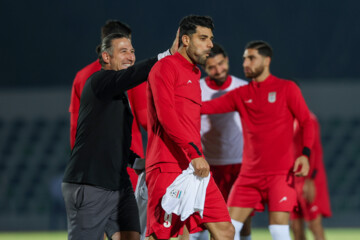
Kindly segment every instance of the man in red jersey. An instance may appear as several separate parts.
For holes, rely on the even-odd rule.
[[[304,229],[304,219],[308,224],[309,228],[313,234],[315,240],[325,240],[324,230],[322,224],[322,217],[330,217],[331,213],[330,202],[327,184],[326,174],[323,159],[323,154],[320,133],[320,128],[319,123],[315,115],[311,113],[311,119],[315,129],[315,141],[311,149],[310,166],[310,172],[308,176],[304,178],[297,178],[295,182],[295,188],[297,192],[299,207],[292,212],[290,217],[292,221],[292,229],[294,234],[295,240],[306,240]],[[301,154],[302,131],[297,121],[294,122],[294,140],[295,158]]]
[[[204,155],[210,166],[211,173],[226,202],[233,184],[240,172],[243,152],[243,137],[240,116],[236,111],[231,113],[216,115],[201,115],[201,139]],[[238,87],[249,83],[230,74],[229,73],[229,59],[227,53],[220,44],[214,43],[209,56],[206,61],[204,67],[207,77],[201,79],[200,84],[202,95],[202,101],[205,101],[217,98]],[[190,235],[190,240],[209,240],[209,233],[206,231],[196,233]],[[250,226],[250,218],[248,222],[243,228],[241,234],[241,240],[246,240],[251,239]]]
[[[204,64],[213,46],[213,23],[211,17],[197,16],[187,16],[181,20],[179,38],[180,46],[177,54],[167,57],[155,64],[149,75],[148,82],[148,140],[146,166],[146,181],[148,188],[148,205],[147,234],[151,239],[167,239],[180,235],[185,224],[191,233],[207,228],[215,239],[233,239],[234,231],[224,200],[212,177],[207,187],[203,215],[202,219],[198,213],[193,214],[183,222],[178,215],[165,213],[161,205],[161,200],[167,188],[182,171],[188,168],[191,162],[196,174],[200,178],[209,176],[209,165],[203,156],[200,137],[200,123],[201,91],[199,81],[201,72],[195,64]]]
[[[238,111],[241,116],[244,138],[244,148],[242,168],[239,176],[233,186],[228,201],[229,210],[235,230],[235,239],[239,239],[240,233],[244,222],[254,209],[260,211],[264,211],[264,205],[268,204],[269,216],[269,229],[273,239],[290,240],[289,221],[289,214],[296,205],[296,194],[293,183],[295,176],[307,176],[309,169],[308,159],[310,155],[310,148],[314,140],[313,129],[310,118],[310,113],[299,89],[292,81],[280,79],[270,74],[270,65],[272,54],[272,48],[265,41],[254,41],[247,44],[245,48],[243,66],[246,77],[253,79],[248,85],[240,87],[214,100],[203,103],[201,113],[206,114],[223,113]],[[303,129],[302,155],[294,161],[292,144],[293,138],[293,124],[294,118],[298,119],[300,125]]]

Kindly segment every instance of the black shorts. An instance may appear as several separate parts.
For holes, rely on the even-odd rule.
[[[125,231],[135,231],[140,233],[140,228],[138,208],[136,202],[133,191],[131,186],[125,189],[113,191],[87,185],[68,183],[62,183],[62,190],[67,213],[68,229],[68,239],[101,239],[104,233],[105,232],[109,238],[116,232]]]

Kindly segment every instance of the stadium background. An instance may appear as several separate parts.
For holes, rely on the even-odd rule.
[[[82,0],[74,1],[27,1],[23,0],[11,1],[3,0],[0,4],[1,48],[0,108],[0,231],[39,230],[62,230],[66,228],[59,184],[69,153],[69,118],[68,109],[72,82],[76,72],[96,58],[95,49],[100,40],[100,28],[107,19],[118,19],[129,24],[133,31],[133,42],[138,60],[154,55],[168,48],[173,40],[180,19],[187,14],[211,15],[215,23],[215,40],[223,45],[229,54],[232,74],[242,77],[242,54],[245,43],[251,40],[260,39],[268,41],[274,49],[271,71],[274,75],[284,78],[296,79],[300,84],[309,107],[319,118],[322,129],[322,137],[333,212],[333,217],[324,221],[325,227],[359,227],[360,211],[360,106],[360,82],[359,52],[360,34],[358,11],[360,2],[348,0],[308,1],[214,1],[109,1]],[[267,226],[267,214],[258,214],[254,219],[254,227]]]

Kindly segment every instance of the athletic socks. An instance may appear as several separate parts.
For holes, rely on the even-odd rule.
[[[240,240],[240,232],[243,226],[243,223],[235,220],[233,219],[231,219],[231,221],[235,229],[235,233],[234,240]]]
[[[209,240],[209,234],[208,230],[206,230],[192,234],[190,234],[189,240]]]
[[[289,228],[289,225],[269,225],[269,230],[273,240],[291,240]]]

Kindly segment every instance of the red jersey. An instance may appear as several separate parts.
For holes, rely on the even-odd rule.
[[[190,161],[195,158],[202,156],[200,128],[201,91],[199,82],[201,73],[197,66],[185,59],[178,51],[174,55],[163,58],[154,65],[150,73],[148,78],[147,99],[148,113],[147,117],[148,121],[148,143],[147,148],[146,171],[150,171],[156,167],[160,167],[161,171],[168,172],[174,171],[180,172],[188,167]]]
[[[318,170],[316,169],[320,166],[318,161],[322,162],[322,151],[319,128],[319,124],[317,120],[315,115],[312,113],[310,113],[311,121],[313,125],[314,129],[314,142],[312,146],[310,146],[311,151],[311,155],[309,161],[310,168],[309,173],[306,177],[302,178],[297,178],[298,181],[302,181],[303,182],[306,178],[310,178],[314,173],[314,169],[317,173]],[[300,128],[299,123],[297,119],[295,119],[294,124],[294,140],[293,144],[294,148],[294,155],[295,159],[302,155],[302,145],[303,139],[302,128]]]
[[[271,74],[265,81],[259,83],[252,81],[247,85],[237,88],[218,98],[211,101],[203,102],[201,113],[205,114],[224,113],[234,111],[239,111],[243,128],[244,142],[244,148],[242,168],[240,175],[256,176],[258,175],[287,174],[294,164],[292,141],[293,143],[293,130],[294,118],[298,119],[300,126],[304,128],[302,146],[310,148],[314,140],[314,131],[310,117],[310,113],[299,89],[294,82],[277,78]]]
[[[146,94],[147,82],[144,82],[136,87],[131,89],[127,91],[128,97],[131,107],[132,112],[134,117],[134,120],[132,126],[132,141],[131,150],[133,151],[142,158],[144,158],[144,154],[142,138],[140,126],[147,130],[147,113]]]
[[[76,75],[73,83],[69,111],[71,116],[70,121],[70,143],[71,149],[74,147],[75,141],[77,124],[78,116],[80,105],[80,97],[84,86],[88,78],[94,73],[100,70],[101,70],[101,65],[99,61],[100,60],[96,60],[79,71]]]
[[[323,156],[322,143],[321,145],[320,127],[319,123],[315,115],[311,112],[311,121],[314,127],[314,143],[311,147],[310,166],[310,171],[308,175],[304,178],[296,178],[295,185],[298,192],[298,197],[300,204],[302,208],[302,213],[306,220],[312,220],[316,217],[318,213],[326,217],[330,217],[332,213],[331,212],[330,201],[326,173],[324,165]],[[303,197],[303,186],[306,178],[309,179],[313,178],[316,190],[315,198],[312,203],[308,203]],[[302,129],[296,120],[294,123],[294,139],[295,159],[301,155]]]

